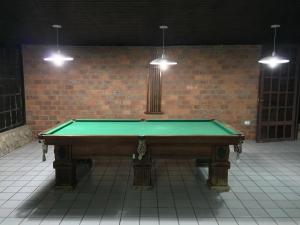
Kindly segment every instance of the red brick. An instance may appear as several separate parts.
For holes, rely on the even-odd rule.
[[[63,68],[57,68],[41,59],[51,47],[45,46],[23,46],[23,52],[27,121],[35,135],[42,130],[71,118],[144,118],[148,119],[155,118],[185,118],[189,119],[204,118],[214,118],[225,122],[245,133],[248,138],[255,138],[255,127],[259,71],[259,67],[256,61],[260,54],[260,47],[253,45],[243,45],[231,46],[180,46],[167,48],[167,55],[178,62],[178,65],[171,68],[163,74],[162,81],[162,115],[145,115],[146,99],[148,66],[154,51],[153,47],[65,47],[69,54],[74,57],[74,61],[67,63]],[[253,124],[249,126],[243,126],[243,120],[250,120]]]

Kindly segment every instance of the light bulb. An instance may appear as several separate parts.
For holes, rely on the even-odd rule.
[[[63,65],[64,65],[65,61],[72,61],[73,59],[74,58],[65,56],[59,52],[51,54],[49,57],[44,58],[45,61],[49,61],[53,63],[54,65],[59,67]]]
[[[159,66],[159,68],[163,71],[167,70],[169,66],[166,60],[162,60],[162,61]]]
[[[53,60],[52,60],[54,65],[58,66],[62,66],[64,63],[63,57],[59,54],[55,54],[52,56]]]
[[[274,54],[272,56],[263,58],[264,59],[259,60],[259,63],[266,64],[271,68],[276,68],[279,64],[288,63],[289,61],[289,60],[279,57]]]
[[[267,65],[271,68],[272,68],[272,69],[277,67],[278,65],[279,64],[275,62],[271,62]]]

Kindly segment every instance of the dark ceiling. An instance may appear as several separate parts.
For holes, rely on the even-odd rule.
[[[163,23],[169,26],[166,39],[166,45],[192,45],[215,44],[257,44],[271,42],[273,33],[269,27],[275,23],[281,24],[278,37],[280,42],[289,43],[300,43],[300,33],[299,25],[300,17],[300,0],[294,0],[191,0],[80,0],[1,0],[0,7],[0,44],[55,44],[55,33],[51,25],[60,23],[63,27],[61,38],[61,43],[71,45],[161,45],[161,32],[157,27]]]

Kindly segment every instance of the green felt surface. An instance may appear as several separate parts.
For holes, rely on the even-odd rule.
[[[72,121],[69,121],[61,125],[50,130],[43,134],[50,135],[119,135],[131,135],[140,136],[155,135],[159,136],[170,135],[235,135],[240,133],[231,128],[226,125],[215,120],[150,120],[146,121],[134,120],[76,120]]]

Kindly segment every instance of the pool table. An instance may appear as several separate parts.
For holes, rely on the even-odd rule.
[[[76,165],[78,161],[92,162],[92,160],[100,156],[129,157],[133,159],[134,175],[133,184],[137,186],[151,186],[151,172],[152,160],[156,158],[193,158],[199,161],[208,163],[209,173],[207,183],[211,189],[222,191],[229,191],[228,178],[228,170],[230,167],[229,157],[230,145],[234,146],[235,151],[241,152],[241,144],[244,139],[244,135],[225,124],[213,119],[209,120],[122,120],[115,119],[111,120],[87,119],[74,119],[42,132],[37,136],[43,144],[44,158],[48,145],[54,145],[55,160],[52,164],[56,171],[56,185],[74,187],[76,184]]]

